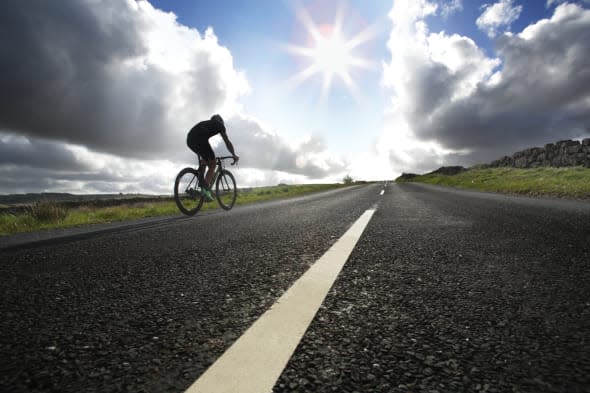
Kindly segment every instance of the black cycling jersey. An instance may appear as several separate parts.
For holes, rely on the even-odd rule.
[[[220,122],[213,120],[205,120],[196,124],[189,132],[189,138],[192,133],[209,138],[220,133],[226,133],[226,129],[224,125]]]
[[[197,123],[189,132],[187,138],[187,146],[196,153],[201,156],[202,159],[209,161],[214,160],[215,156],[213,150],[208,141],[211,137],[220,133],[226,134],[225,126],[220,122],[213,120],[207,120]]]

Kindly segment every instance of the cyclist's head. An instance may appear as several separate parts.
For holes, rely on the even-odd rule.
[[[219,114],[216,114],[211,117],[211,120],[215,121],[223,125],[224,123],[223,119],[222,118]]]

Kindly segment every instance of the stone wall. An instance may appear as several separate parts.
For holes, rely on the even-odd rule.
[[[503,167],[532,168],[544,166],[558,167],[569,166],[581,166],[590,167],[590,138],[586,138],[581,141],[565,140],[548,144],[543,147],[536,147],[517,152],[511,156],[506,156],[489,164],[489,167]]]

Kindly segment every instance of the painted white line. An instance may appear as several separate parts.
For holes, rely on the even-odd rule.
[[[366,211],[338,241],[302,276],[280,297],[272,307],[268,310],[195,382],[188,388],[187,393],[262,393],[271,392],[273,387],[293,353],[342,268],[370,220],[375,210],[371,209]]]
[[[385,191],[386,190],[381,190],[380,195],[384,195]]]

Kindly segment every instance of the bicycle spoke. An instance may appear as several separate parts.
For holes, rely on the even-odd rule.
[[[175,200],[179,208],[184,214],[193,215],[199,210],[203,202],[203,199],[199,191],[199,184],[197,172],[191,168],[186,168],[180,172],[176,179],[175,186]]]

